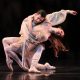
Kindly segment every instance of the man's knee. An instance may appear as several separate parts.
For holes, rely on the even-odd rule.
[[[36,50],[36,54],[39,54],[37,55],[41,54],[42,54],[42,53],[45,49],[43,45],[38,45]]]
[[[43,45],[39,45],[38,48],[38,49],[42,51],[46,49],[45,48]]]

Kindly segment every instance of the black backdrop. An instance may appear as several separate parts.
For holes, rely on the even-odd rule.
[[[44,63],[46,60],[53,64],[54,63],[56,63],[58,66],[58,63],[64,65],[62,64],[69,65],[69,64],[72,65],[74,64],[79,65],[80,63],[80,45],[79,47],[80,43],[80,0],[0,0],[0,62],[1,64],[5,64],[5,55],[3,49],[2,43],[1,41],[3,37],[15,36],[19,36],[19,32],[21,23],[23,19],[29,15],[33,14],[35,12],[40,9],[42,9],[46,10],[47,13],[52,13],[50,12],[58,11],[62,9],[72,9],[77,11],[78,13],[78,15],[76,16],[68,15],[66,21],[62,24],[61,25],[63,28],[65,32],[65,38],[64,36],[63,41],[68,47],[69,49],[70,47],[70,52],[66,54],[60,54],[59,58],[57,60],[53,55],[51,50],[51,54],[50,51],[50,49],[46,51],[46,54],[43,54],[42,58],[41,58],[40,62]]]

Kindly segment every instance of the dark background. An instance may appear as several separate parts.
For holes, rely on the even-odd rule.
[[[50,12],[58,11],[62,9],[66,9],[75,10],[79,13],[76,16],[68,15],[66,21],[62,24],[61,25],[63,29],[65,32],[65,36],[62,40],[63,42],[70,50],[69,52],[62,54],[64,53],[60,53],[58,58],[55,58],[53,54],[51,49],[47,50],[45,55],[44,52],[40,61],[42,63],[44,63],[46,61],[50,62],[51,64],[60,65],[74,65],[79,66],[80,64],[80,0],[0,0],[0,65],[4,65],[5,63],[5,56],[2,44],[2,38],[6,37],[15,36],[19,36],[19,32],[22,20],[29,15],[30,15],[36,12],[37,10],[42,9],[46,10],[47,13],[52,13]]]

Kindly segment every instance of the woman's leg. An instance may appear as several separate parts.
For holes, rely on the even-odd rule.
[[[16,61],[21,68],[25,69],[26,68],[22,67],[22,63],[18,56],[17,55],[18,52],[17,51],[19,48],[20,47],[17,42],[18,42],[19,38],[20,37],[6,37],[8,38],[4,38],[2,41],[5,53],[6,57],[6,62],[9,69],[13,71],[12,62],[13,62],[12,59]],[[16,52],[17,52],[17,53],[16,54]]]

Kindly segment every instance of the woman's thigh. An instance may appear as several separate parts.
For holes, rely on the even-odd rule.
[[[3,39],[4,43],[11,44],[17,42],[19,39],[19,37],[7,37]]]

